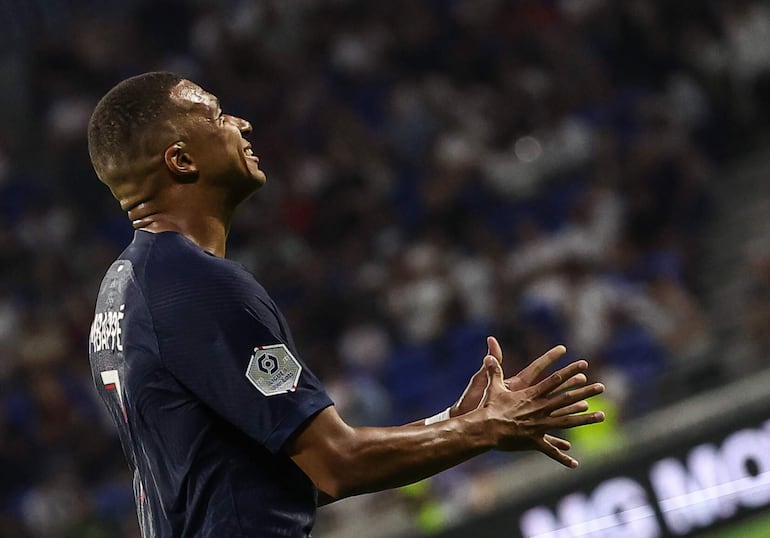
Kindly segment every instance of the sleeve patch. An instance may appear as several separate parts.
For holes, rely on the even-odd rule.
[[[272,345],[255,347],[250,359],[246,372],[247,379],[265,396],[272,396],[295,391],[302,371],[302,366],[283,343]]]

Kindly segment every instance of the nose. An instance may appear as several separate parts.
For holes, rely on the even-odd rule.
[[[233,117],[233,119],[239,129],[242,133],[247,134],[252,131],[252,126],[250,122],[244,119],[237,117]]]

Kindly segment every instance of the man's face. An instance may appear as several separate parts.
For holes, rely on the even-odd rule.
[[[246,190],[249,194],[263,185],[266,181],[266,176],[259,166],[259,159],[252,151],[250,142],[242,136],[251,132],[251,124],[243,119],[223,113],[217,98],[190,81],[184,80],[171,89],[171,97],[185,112],[184,125],[187,136],[185,140],[185,150],[189,152],[198,167],[200,175],[216,183],[224,183],[238,190]]]

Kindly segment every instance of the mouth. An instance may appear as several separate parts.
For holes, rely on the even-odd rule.
[[[259,158],[254,154],[251,144],[247,144],[243,149],[244,155],[249,159],[254,161],[258,163],[259,162]]]

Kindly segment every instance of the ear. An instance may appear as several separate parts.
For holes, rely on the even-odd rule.
[[[179,181],[185,183],[190,183],[195,181],[198,176],[198,167],[189,152],[185,151],[185,143],[180,141],[173,144],[166,149],[164,153],[164,161],[167,168],[175,177]]]

